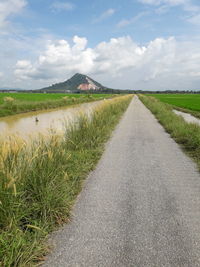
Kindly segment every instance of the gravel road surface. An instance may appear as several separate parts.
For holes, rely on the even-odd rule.
[[[200,176],[196,166],[181,150],[178,146],[163,129],[152,115],[139,100],[136,96],[131,103],[125,114],[107,145],[104,154],[95,171],[90,174],[87,180],[74,208],[71,223],[66,225],[51,237],[51,241],[55,246],[43,266],[59,267],[66,266],[74,267],[81,266],[87,267],[114,266],[121,267],[129,266],[138,267],[189,266],[193,267],[200,266]]]

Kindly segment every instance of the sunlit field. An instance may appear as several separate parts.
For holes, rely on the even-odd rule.
[[[154,94],[150,95],[153,96],[165,103],[171,104],[171,105],[186,109],[187,109],[195,111],[200,111],[200,94]]]
[[[0,103],[1,105],[4,101],[5,96],[6,97],[10,97],[14,98],[17,102],[24,101],[28,101],[32,102],[50,100],[59,100],[66,96],[70,98],[74,98],[73,97],[77,98],[88,97],[88,95],[84,94],[69,94],[51,93],[0,93]],[[93,97],[99,99],[97,98],[106,97],[106,98],[112,95],[104,94],[92,94]]]
[[[93,95],[87,94],[61,94],[57,93],[53,94],[39,93],[0,93],[0,117],[5,116],[31,111],[41,110],[43,109],[54,108],[87,102],[95,101],[100,100],[106,98],[110,98],[114,96],[110,94],[91,94]]]

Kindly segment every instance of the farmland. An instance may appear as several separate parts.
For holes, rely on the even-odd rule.
[[[77,98],[88,97],[88,95],[84,94],[69,94],[51,93],[47,94],[43,93],[0,93],[0,104],[3,104],[4,100],[3,101],[4,97],[11,97],[15,99],[19,102],[24,101],[33,102],[40,101],[55,100],[59,100],[66,96],[70,98]],[[103,97],[108,98],[106,97],[110,96],[112,95],[105,94],[94,94],[91,96],[97,99]]]
[[[57,94],[59,93],[53,94],[31,93],[0,93],[0,117],[21,113],[26,112],[58,107],[71,105],[98,100],[105,98],[113,97],[113,95],[107,94],[95,94],[91,95],[87,94]]]
[[[154,94],[150,96],[152,96],[156,97],[158,99],[162,102],[169,104],[182,110],[184,109],[189,110],[196,112],[200,112],[200,95],[198,94]]]
[[[177,143],[181,144],[182,148],[196,161],[200,170],[200,127],[196,124],[190,124],[185,121],[183,117],[176,115],[173,111],[173,106],[169,105],[167,101],[159,101],[154,97],[148,96],[140,96],[140,99],[143,103],[155,116],[168,133],[174,138]],[[186,99],[187,95],[183,95],[183,100],[187,103]],[[192,107],[192,100],[190,103],[188,100],[188,107]],[[161,99],[165,100],[166,95],[161,95]],[[194,111],[196,115],[200,114],[198,111]],[[198,95],[197,98],[200,102],[200,98]],[[195,95],[191,95],[191,97],[195,98]],[[190,113],[194,112],[191,109]],[[177,103],[174,100],[173,103]],[[190,94],[188,98],[189,100]],[[170,99],[170,94],[169,97]],[[185,109],[188,110],[190,109]]]

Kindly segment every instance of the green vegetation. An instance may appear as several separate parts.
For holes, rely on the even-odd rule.
[[[197,124],[189,123],[185,122],[185,121],[182,117],[177,115],[172,111],[172,107],[169,105],[161,102],[157,99],[153,97],[147,96],[140,96],[140,100],[148,107],[158,120],[164,127],[169,134],[174,138],[176,142],[182,145],[182,146],[187,152],[197,163],[200,169],[200,128]]]
[[[104,98],[108,98],[113,97],[113,95],[105,94],[91,94],[93,95],[85,94],[62,94],[54,93],[56,94],[33,93],[0,93],[0,117],[31,111],[33,111],[45,109],[54,108],[87,102],[95,101],[96,100],[100,100]]]
[[[78,125],[73,125],[66,132],[64,136],[51,135],[48,140],[44,139],[33,141],[32,144],[27,145],[21,140],[11,139],[0,142],[0,266],[32,266],[42,259],[44,252],[44,241],[47,235],[57,226],[68,220],[70,214],[70,210],[81,188],[82,183],[86,176],[94,167],[103,152],[104,144],[109,137],[112,131],[129,104],[132,98],[131,96],[117,97],[108,102],[104,102],[95,112],[91,121],[85,117],[80,117]]]
[[[85,75],[78,73],[77,73],[71,77],[71,78],[64,82],[59,82],[61,83],[54,84],[48,87],[42,89],[40,90],[49,92],[53,91],[55,92],[58,91],[66,91],[64,90],[76,91],[78,90],[78,86],[83,83],[89,84],[88,83],[87,77],[88,78],[93,82],[95,86],[99,87],[99,91],[100,90],[105,87],[102,86],[102,85],[91,78]]]
[[[88,93],[88,91],[83,91],[79,89],[78,88],[80,84],[91,84],[96,86],[96,88],[95,89],[91,89],[90,88],[89,93],[94,94],[103,94],[101,93],[110,94],[131,94],[135,93],[131,90],[128,90],[112,89],[104,86],[99,83],[91,78],[85,75],[78,73],[77,73],[74,75],[69,79],[63,82],[61,82],[38,90],[36,91],[41,92],[45,91],[47,93],[67,93],[67,91],[70,91],[74,93]]]
[[[197,117],[200,117],[200,94],[153,94],[150,96],[153,96],[165,103],[167,103],[171,105],[175,108],[182,111],[191,113]]]

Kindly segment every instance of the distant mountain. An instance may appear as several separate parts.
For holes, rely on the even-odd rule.
[[[72,91],[97,91],[107,88],[103,86],[102,85],[91,78],[89,76],[77,73],[69,79],[67,81],[51,85],[51,86],[40,89],[40,91],[44,91],[48,92],[49,91],[67,91],[65,92]]]
[[[3,87],[1,88],[0,89],[2,91],[6,90],[5,91],[7,90],[10,91],[14,90],[12,91],[19,91],[23,89],[19,88],[15,88],[7,87]]]

